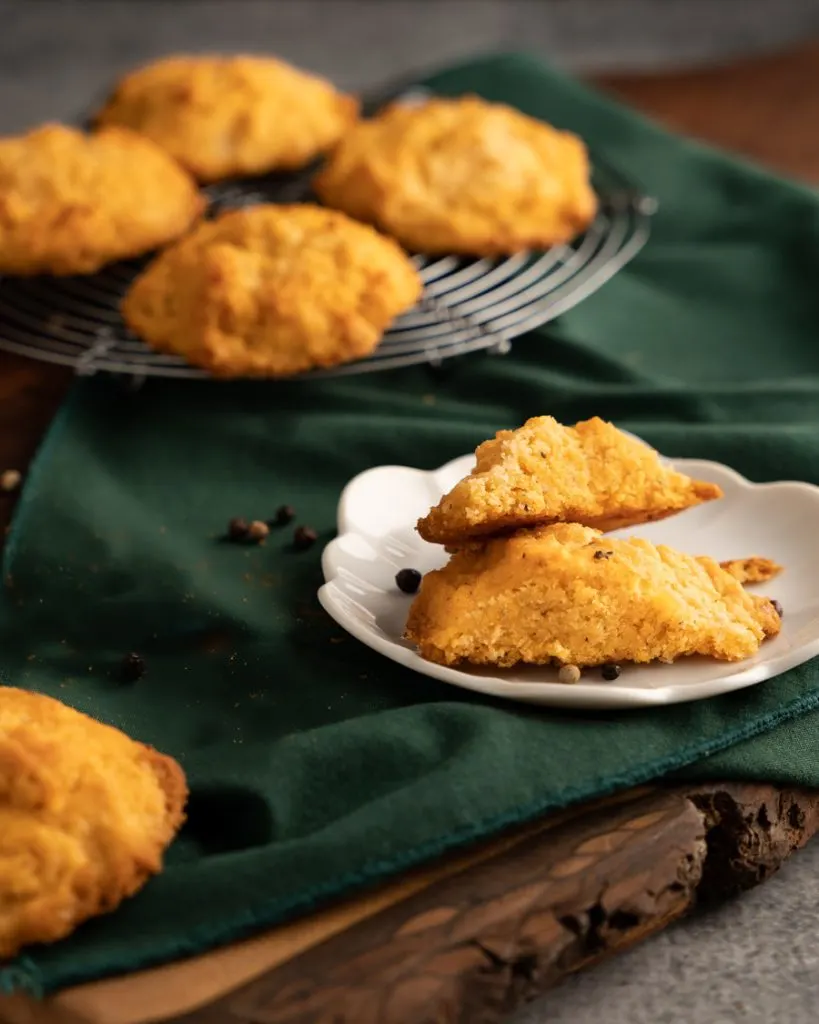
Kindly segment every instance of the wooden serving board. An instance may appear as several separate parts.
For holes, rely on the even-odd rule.
[[[438,1024],[487,1024],[498,1021],[565,975],[661,930],[700,901],[723,899],[764,880],[819,829],[819,792],[782,788],[770,784],[717,783],[685,788],[646,787],[565,811],[407,875],[397,881],[250,940],[184,962],[71,989],[40,1003],[23,996],[0,997],[0,1020],[10,1024],[132,1024],[191,1017],[199,1024]],[[600,79],[601,85],[677,129],[753,157],[771,167],[810,180],[819,180],[819,41],[792,52],[721,69]],[[71,379],[65,370],[0,354],[0,469],[25,467]],[[14,496],[0,496],[0,527],[7,524]]]

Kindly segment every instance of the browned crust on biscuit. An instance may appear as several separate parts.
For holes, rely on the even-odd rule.
[[[748,558],[727,560],[720,562],[721,568],[743,584],[766,582],[773,579],[781,573],[783,567],[771,559],[760,556],[753,556]]]
[[[597,198],[590,184],[590,168],[585,144],[573,133],[557,130],[510,107],[469,96],[458,99],[433,99],[418,105],[393,104],[377,116],[350,129],[313,182],[320,199],[397,237],[409,250],[434,254],[451,252],[488,257],[563,244],[585,229],[596,215]]]
[[[135,70],[121,79],[96,118],[97,125],[123,125],[148,137],[166,150],[202,182],[211,182],[230,177],[254,175],[300,168],[333,146],[359,117],[358,98],[338,92],[328,81],[273,58],[247,55],[174,55]]]
[[[55,941],[71,933],[82,921],[115,908],[122,900],[136,893],[150,876],[161,870],[163,853],[183,822],[187,788],[183,771],[174,760],[46,696],[0,686],[0,959],[14,955],[27,944]]]
[[[520,663],[594,666],[609,663],[667,661],[694,654],[735,662],[753,656],[765,638],[778,634],[781,620],[772,601],[746,593],[740,584],[709,557],[696,558],[639,538],[615,539],[577,524],[563,523],[526,530],[467,546],[453,554],[445,568],[426,574],[409,613],[405,634],[425,659],[446,665],[473,664],[510,668]]]
[[[188,797],[188,788],[185,774],[179,763],[171,757],[160,752],[148,745],[141,745],[147,762],[150,766],[165,797],[166,815],[165,837],[168,844],[186,821],[185,809]]]
[[[193,180],[169,155],[150,141],[122,128],[110,128],[90,136],[63,125],[45,125],[22,136],[0,138],[0,272],[20,276],[42,274],[69,275],[94,273],[108,262],[141,255],[180,237],[199,219],[207,203]]]
[[[660,520],[703,502],[718,499],[723,493],[715,483],[694,480],[662,463],[657,452],[597,417],[567,428],[548,416],[531,418],[517,431],[501,431],[476,449],[476,467],[417,522],[418,533],[426,540],[453,548],[474,539],[508,533],[516,529],[558,522],[573,522],[606,532],[629,526]]]
[[[328,367],[366,356],[374,350],[393,319],[416,303],[422,287],[417,270],[395,242],[338,212],[309,205],[262,205],[222,214],[161,254],[135,281],[122,303],[122,314],[129,326],[156,350],[174,353],[218,376],[285,376],[318,367]]]

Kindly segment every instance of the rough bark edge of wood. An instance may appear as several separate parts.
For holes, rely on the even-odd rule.
[[[277,1024],[495,1024],[569,974],[642,940],[702,903],[728,898],[766,879],[819,829],[819,793],[757,784],[726,783],[657,791],[561,825],[527,838],[498,857],[438,883],[316,947],[201,1010],[175,1020],[189,1024],[248,1022]]]

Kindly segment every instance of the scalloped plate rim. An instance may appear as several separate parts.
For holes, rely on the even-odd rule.
[[[506,700],[535,704],[594,709],[641,708],[694,701],[745,688],[768,680],[819,655],[819,628],[813,639],[788,649],[776,656],[753,663],[732,673],[699,682],[677,683],[651,688],[631,687],[621,684],[599,682],[568,685],[554,682],[524,682],[504,679],[502,675],[482,675],[426,661],[409,646],[374,632],[361,621],[345,612],[336,599],[334,582],[344,559],[337,556],[346,538],[355,535],[366,538],[376,544],[387,536],[375,537],[355,528],[350,517],[350,497],[366,478],[390,471],[415,474],[429,484],[456,473],[463,475],[475,457],[467,453],[450,460],[435,469],[427,470],[396,463],[376,466],[363,471],[347,482],[340,495],[337,511],[338,535],[325,546],[321,561],[325,581],[318,591],[318,598],[325,611],[351,636],[393,661],[419,673],[466,690]],[[797,489],[812,497],[819,507],[819,487],[804,481],[788,480],[753,482],[731,467],[712,460],[661,457],[681,470],[707,477],[712,474],[731,481],[738,489],[749,490]],[[662,668],[673,673],[674,664]]]

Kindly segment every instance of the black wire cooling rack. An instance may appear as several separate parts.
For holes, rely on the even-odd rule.
[[[310,371],[300,377],[340,376],[400,368],[423,363],[438,364],[446,359],[482,350],[505,354],[514,338],[561,315],[597,290],[640,251],[647,241],[656,202],[640,192],[618,172],[599,159],[594,161],[593,184],[600,200],[597,217],[585,233],[570,244],[499,259],[413,257],[425,285],[419,305],[396,321],[370,357],[330,369]],[[120,300],[145,260],[114,263],[96,275],[70,278],[0,278],[0,348],[39,360],[73,367],[78,374],[111,373],[133,377],[208,378],[208,374],[179,358],[152,351],[127,330],[118,312]],[[216,185],[207,190],[214,211],[262,202],[293,203],[310,199],[310,172]]]

